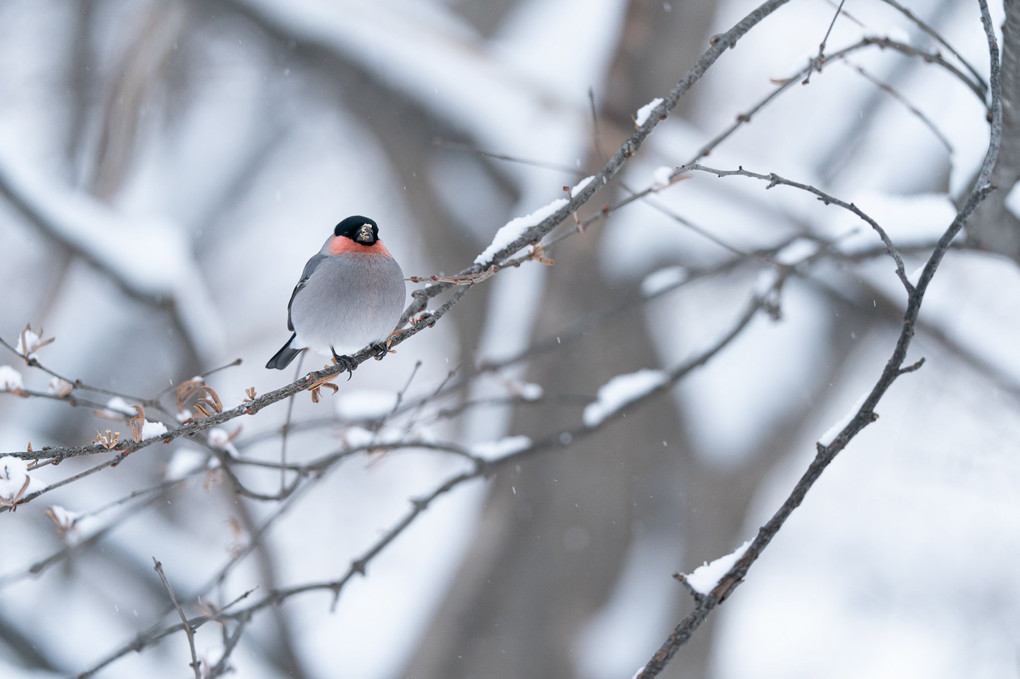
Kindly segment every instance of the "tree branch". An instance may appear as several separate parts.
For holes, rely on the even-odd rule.
[[[977,206],[994,188],[988,183],[1001,146],[1002,107],[997,46],[986,0],[980,0],[981,16],[989,48],[991,74],[990,81],[993,114],[989,146],[982,165],[977,185],[944,233],[926,263],[916,286],[909,296],[900,333],[893,351],[877,381],[853,416],[832,441],[818,444],[816,456],[779,509],[767,523],[762,526],[746,551],[720,580],[718,584],[673,631],[634,679],[649,679],[656,677],[716,607],[724,601],[741,583],[752,566],[835,457],[866,427],[877,419],[876,408],[880,400],[896,380],[911,369],[903,367],[926,290],[949,247]]]

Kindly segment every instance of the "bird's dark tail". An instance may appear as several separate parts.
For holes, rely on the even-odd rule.
[[[266,369],[277,369],[282,370],[288,366],[293,360],[304,349],[295,349],[291,347],[296,337],[296,332],[287,342],[266,364]]]

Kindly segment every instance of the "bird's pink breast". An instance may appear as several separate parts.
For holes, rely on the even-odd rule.
[[[330,240],[328,247],[328,251],[330,255],[336,256],[353,253],[366,254],[379,256],[392,257],[380,240],[370,246],[366,246],[344,236],[333,236]]]

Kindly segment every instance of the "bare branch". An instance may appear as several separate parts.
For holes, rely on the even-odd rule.
[[[189,623],[187,618],[176,597],[162,567],[162,564],[153,556],[154,569],[158,575],[168,594],[171,601],[181,620],[188,642],[191,654],[192,661],[189,665],[194,671],[195,679],[202,679],[200,669],[200,663],[198,659],[194,641],[194,630]]]
[[[987,85],[979,72],[940,34],[933,28],[914,14],[914,13],[895,0],[881,0],[898,10],[906,17],[917,25],[922,31],[930,36],[945,48],[964,65],[973,77],[975,83],[977,83],[981,91],[982,100],[984,99],[984,95],[987,91]]]
[[[913,292],[914,287],[907,277],[902,257],[884,229],[873,219],[852,203],[848,203],[820,190],[814,186],[790,180],[773,173],[767,175],[748,171],[741,167],[736,170],[721,170],[698,164],[682,166],[681,171],[701,171],[716,175],[717,177],[742,176],[768,182],[767,189],[779,185],[789,186],[805,191],[814,195],[826,205],[833,204],[851,212],[867,223],[878,235],[886,249],[887,254],[893,259],[897,276],[909,295]]]
[[[719,583],[674,630],[636,677],[640,679],[650,679],[657,676],[717,605],[722,603],[742,582],[748,571],[835,457],[865,428],[877,418],[875,409],[886,392],[899,377],[919,366],[903,367],[926,290],[943,257],[973,211],[992,189],[988,181],[996,161],[1001,143],[1002,113],[998,50],[986,0],[979,0],[983,25],[989,46],[993,119],[988,150],[981,168],[978,184],[943,234],[927,262],[915,287],[910,293],[901,330],[892,354],[878,379],[854,415],[832,441],[818,444],[816,456],[779,509],[759,531],[746,551]]]

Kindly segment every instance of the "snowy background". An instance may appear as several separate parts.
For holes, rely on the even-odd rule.
[[[577,218],[586,220],[638,191],[655,190],[545,249],[556,265],[527,262],[478,284],[436,325],[359,368],[336,396],[296,397],[286,456],[299,465],[366,443],[442,442],[442,449],[405,447],[343,456],[285,500],[276,498],[286,401],[224,425],[216,439],[157,445],[0,515],[0,677],[70,677],[94,668],[145,632],[179,622],[151,561],[157,557],[189,616],[204,615],[254,588],[253,600],[279,589],[337,579],[422,498],[468,467],[451,447],[491,460],[602,419],[729,331],[772,272],[787,266],[778,320],[760,314],[706,366],[588,435],[536,453],[438,498],[334,598],[328,590],[296,595],[256,613],[229,659],[239,677],[631,677],[692,605],[673,577],[735,550],[771,516],[814,455],[815,444],[875,382],[899,334],[905,295],[876,234],[856,216],[793,188],[698,172],[670,185],[668,169],[684,164],[815,57],[836,9],[826,0],[793,0],[728,50]],[[548,0],[290,1],[4,0],[0,15],[0,338],[15,346],[26,323],[56,340],[36,354],[46,368],[140,402],[238,358],[243,362],[207,377],[227,409],[295,378],[261,367],[286,339],[286,304],[304,263],[340,218],[368,214],[407,275],[452,274],[471,265],[504,223],[539,210],[600,168],[633,130],[639,109],[668,93],[709,44],[757,5],[752,1]],[[927,363],[898,381],[878,408],[880,416],[832,465],[738,590],[675,658],[663,677],[750,677],[1020,677],[1020,275],[1017,255],[969,231],[934,276],[908,360]],[[988,146],[987,101],[960,80],[988,81],[988,48],[976,1],[920,0],[908,6],[952,46],[940,45],[890,1],[852,0],[828,36],[828,53],[875,35],[943,56],[950,68],[895,50],[864,46],[784,91],[700,160],[709,167],[779,174],[855,204],[886,228],[912,275],[956,213]],[[109,428],[129,437],[123,416],[97,416],[112,394],[72,392],[90,405],[12,392],[49,394],[51,376],[0,347],[0,453],[87,443]],[[93,677],[191,677],[188,639],[180,632],[103,666]],[[30,492],[64,480],[105,458],[91,455],[32,470]],[[234,628],[208,623],[194,639],[199,658],[215,666]],[[234,470],[245,487],[266,499],[240,495],[207,447],[228,448],[249,463]],[[1020,192],[1009,183],[992,198],[1005,212],[987,228],[1019,224]],[[19,493],[24,469],[0,467],[0,499]],[[997,30],[1004,7],[991,3]]]

